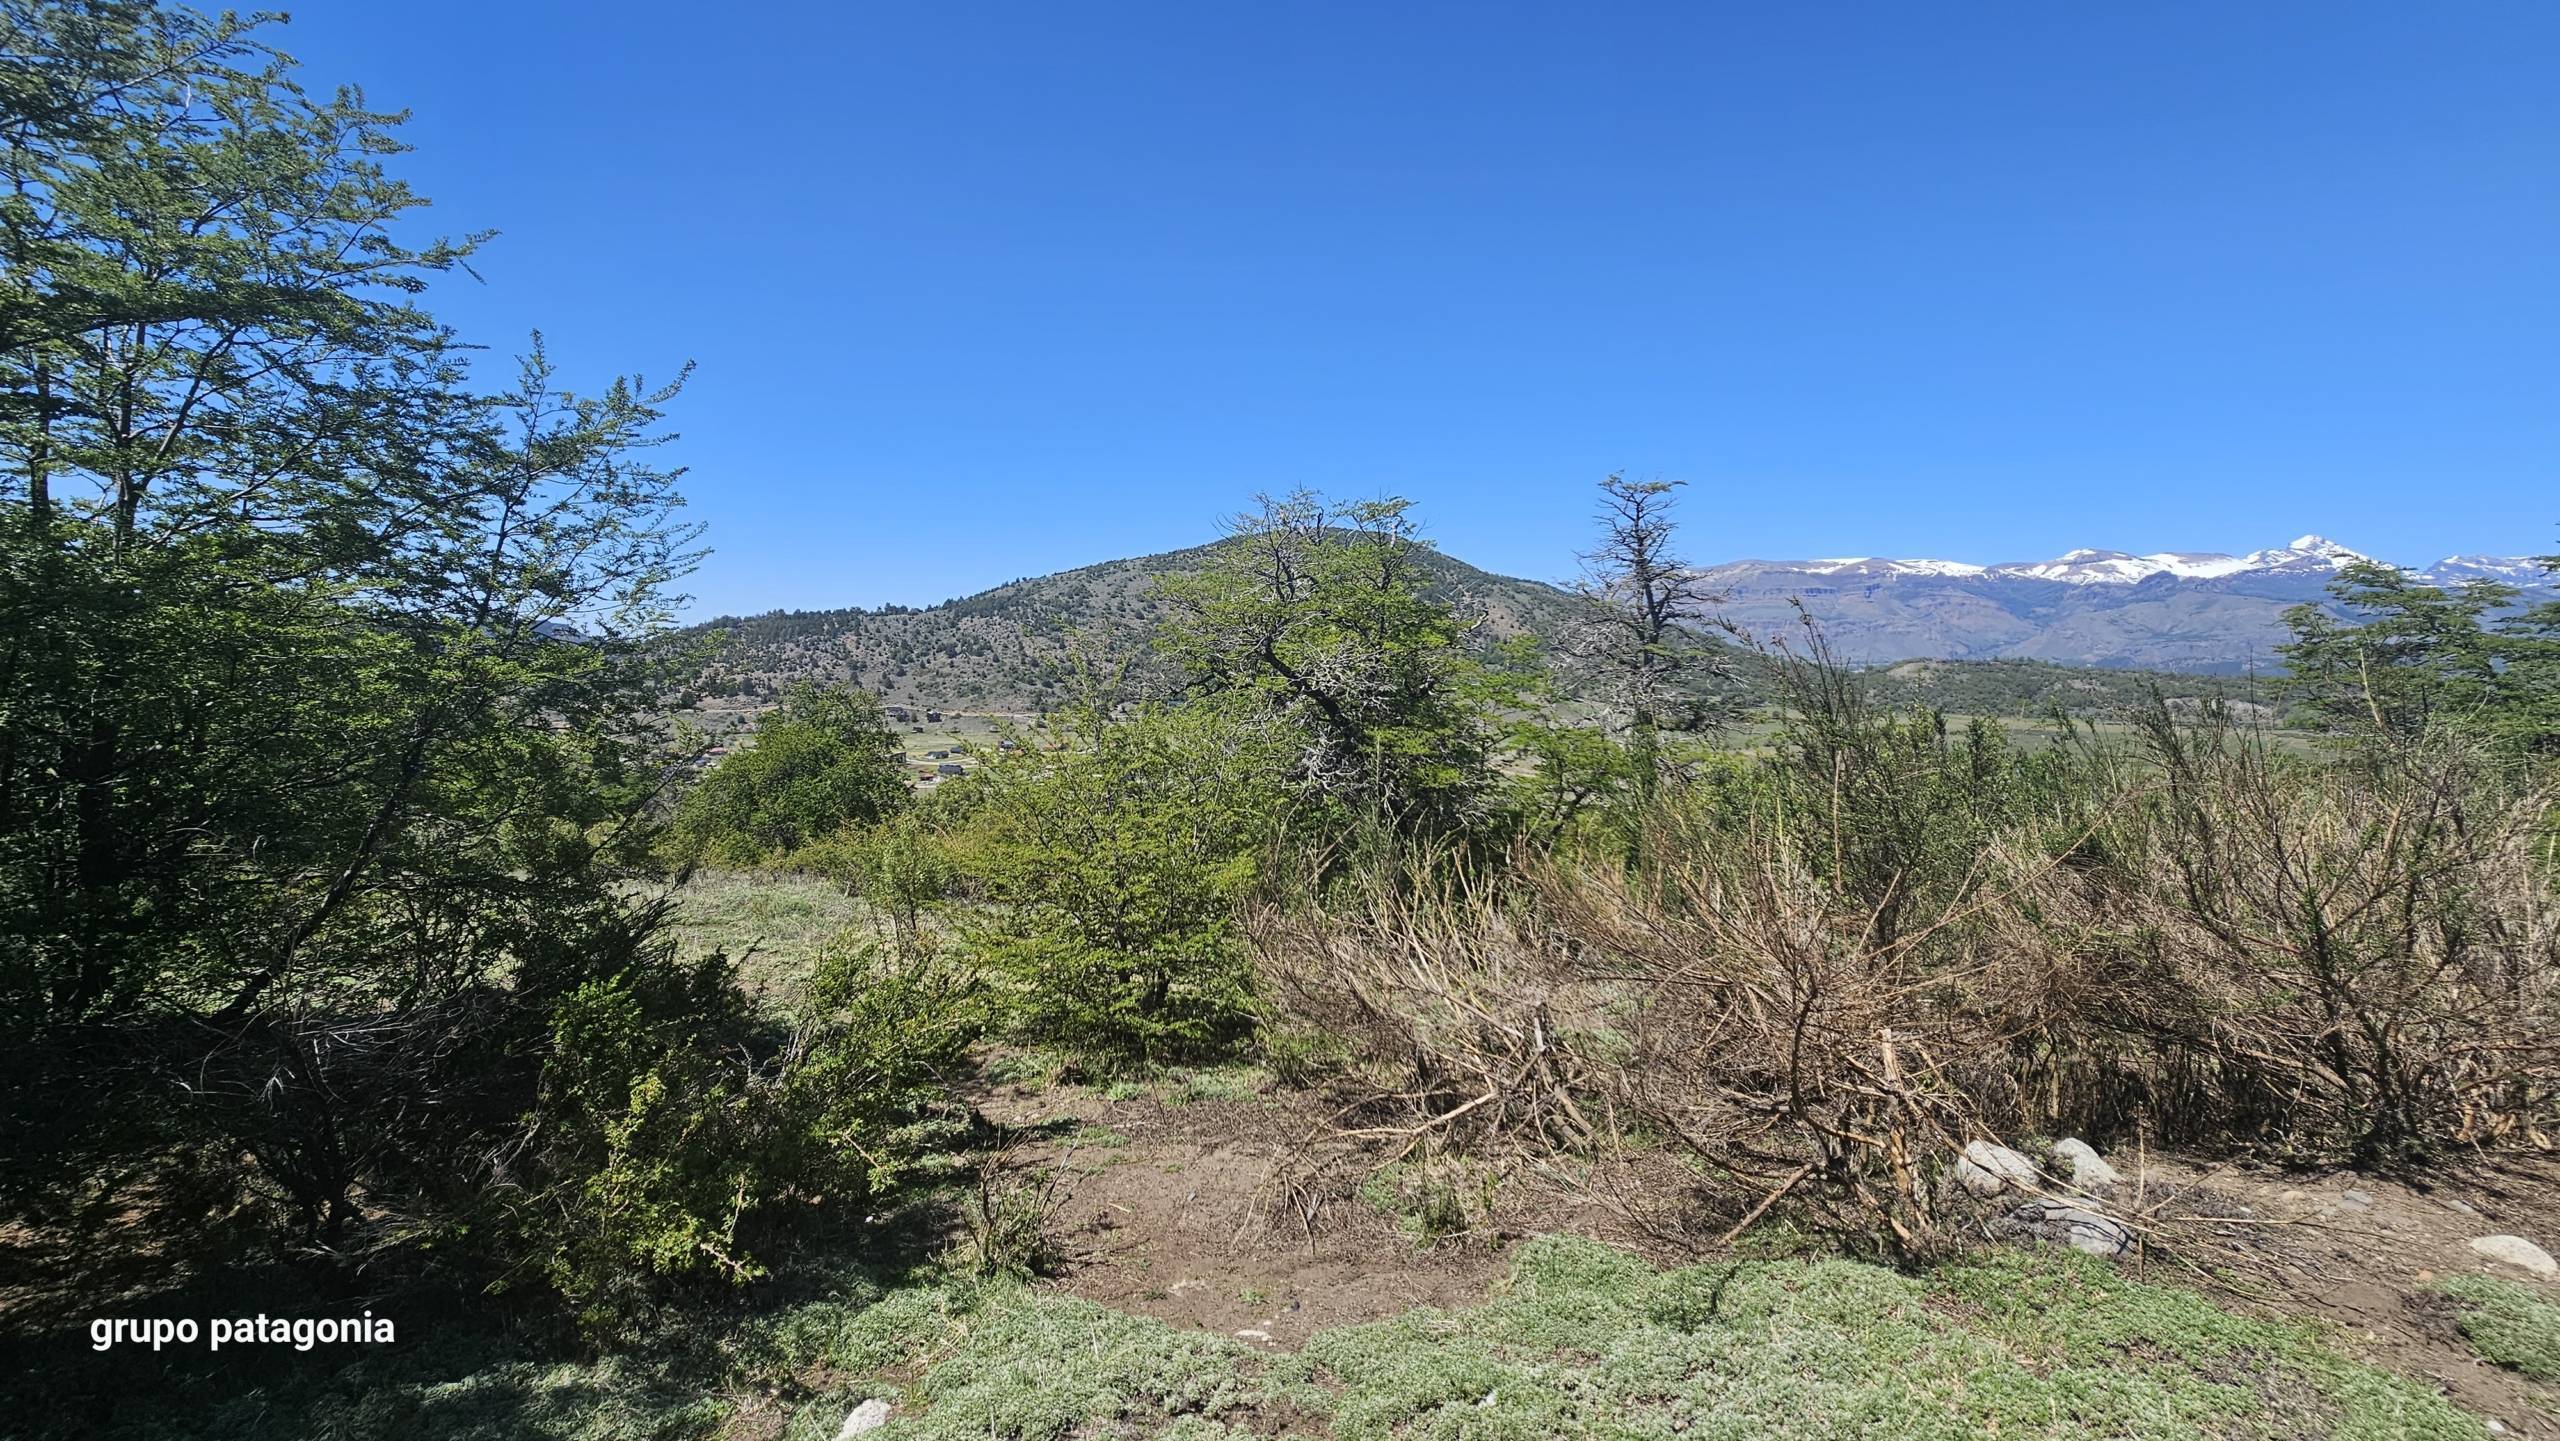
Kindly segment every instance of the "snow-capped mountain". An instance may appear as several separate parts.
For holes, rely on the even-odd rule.
[[[1751,562],[1746,564],[1783,565],[1812,574],[1851,575],[1995,576],[2078,584],[2131,584],[2162,574],[2185,579],[2216,579],[2245,572],[2325,573],[2374,558],[2317,535],[2305,535],[2282,547],[2266,548],[2241,557],[2212,552],[2164,552],[2142,555],[2103,549],[2075,549],[2051,560],[1987,565],[1935,559],[1833,558],[1800,562]],[[2541,574],[2539,566],[2526,558],[2450,557],[2434,569],[2454,568],[2464,577],[2520,579]]]
[[[2346,565],[2373,558],[2314,533],[2242,556],[2210,552],[2135,553],[2082,548],[2048,560],[1985,564],[1937,559],[1842,557],[1803,561],[1742,561],[1709,569],[1704,576],[1727,596],[1726,617],[1753,630],[1783,631],[1799,599],[1823,626],[1837,654],[1860,663],[1915,658],[2028,658],[2087,664],[2221,670],[2267,665],[2287,633],[2281,615],[2295,604],[2330,602],[2326,587]],[[2469,555],[2402,569],[2418,582],[2448,586],[2486,579],[2530,589],[2538,600],[2560,586],[2560,577],[2530,558]]]
[[[2487,580],[2523,586],[2546,586],[2555,584],[2555,574],[2538,560],[2530,558],[2457,555],[2439,561],[2424,573],[2431,584],[2450,585],[2475,580]]]

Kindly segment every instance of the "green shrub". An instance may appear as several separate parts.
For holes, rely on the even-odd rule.
[[[935,1148],[925,1118],[982,1022],[975,983],[929,958],[888,959],[873,948],[838,945],[823,956],[811,992],[809,1017],[786,1042],[757,1046],[722,961],[705,962],[677,985],[598,981],[578,989],[558,1009],[530,1159],[540,1184],[506,1195],[503,1233],[517,1253],[539,1257],[541,1274],[593,1333],[626,1331],[656,1303],[664,1280],[707,1273],[740,1284],[765,1274],[752,1248],[750,1226],[795,1196],[853,1206],[894,1183]]]
[[[786,856],[849,825],[875,822],[901,809],[909,798],[900,746],[874,695],[850,688],[801,685],[788,692],[782,704],[761,717],[747,746],[724,758],[688,790],[678,806],[669,841],[681,859],[745,867]]]
[[[948,841],[919,810],[909,809],[871,826],[847,828],[803,850],[800,861],[867,903],[880,916],[901,951],[916,951],[930,945],[924,917],[948,896],[959,878]]]
[[[1260,843],[1270,834],[1281,801],[1261,780],[1270,771],[1254,735],[1195,712],[1147,712],[1122,722],[1091,724],[1077,744],[1053,753],[1016,753],[986,767],[952,802],[959,830],[956,858],[980,904],[960,926],[972,954],[1014,984],[1008,1001],[1015,1030],[1023,1040],[1112,1065],[1199,1054],[1240,1030],[1246,1018],[1251,976],[1237,932],[1237,906],[1255,880]]]

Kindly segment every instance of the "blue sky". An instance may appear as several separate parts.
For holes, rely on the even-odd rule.
[[[1586,537],[1591,483],[1611,470],[1685,479],[1694,558],[1921,554],[1979,561],[2045,557],[2076,545],[2245,551],[2313,530],[2392,559],[2560,549],[2560,15],[2554,4],[1742,5],[781,3],[741,6],[316,0],[278,34],[314,84],[359,81],[376,104],[415,111],[404,169],[444,230],[500,229],[471,280],[436,287],[438,313],[500,348],[539,326],[574,380],[700,364],[674,415],[714,555],[691,585],[699,613],[938,600],[1021,575],[1197,542],[1257,489],[1411,495],[1442,546],[1490,569],[1556,578]]]

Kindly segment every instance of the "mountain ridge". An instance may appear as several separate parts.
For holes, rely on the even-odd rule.
[[[2239,558],[2216,553],[2077,550],[2048,561],[1976,566],[1961,562],[1864,558],[1728,562],[1699,572],[1724,596],[1720,616],[1749,635],[1793,637],[1800,600],[1841,660],[1880,668],[1907,661],[2054,666],[2231,677],[2272,668],[2286,608],[2327,601],[2326,585],[2362,553],[2311,534]],[[711,695],[757,694],[799,679],[859,684],[893,702],[1010,712],[1044,712],[1073,694],[1076,636],[1092,639],[1134,690],[1170,691],[1172,683],[1147,641],[1166,614],[1153,589],[1156,576],[1198,568],[1215,543],[1024,577],[931,607],[856,607],[721,617],[689,629],[728,631],[729,648],[703,688]],[[1559,638],[1570,623],[1574,597],[1556,584],[1488,572],[1435,549],[1428,554],[1434,589],[1478,614],[1492,635]],[[2451,583],[2475,579],[2556,581],[2524,557],[2454,556],[2414,576]],[[2036,671],[2029,699],[2082,687]],[[1938,669],[1918,673],[1979,687],[1984,678]],[[1993,690],[2020,690],[2014,669]]]
[[[2348,565],[2374,558],[2317,534],[2304,534],[2289,544],[2235,556],[2212,551],[2137,554],[2082,548],[2051,560],[1980,566],[1937,559],[1848,558],[1808,561],[1743,561],[1702,568],[1699,575],[1726,596],[1724,616],[1747,630],[1765,632],[1793,624],[1799,600],[1822,626],[1835,653],[1857,664],[1878,664],[1913,658],[1968,660],[2021,659],[2087,666],[2233,674],[2270,667],[2288,633],[2281,617],[2296,604],[2329,604],[2328,586]],[[2453,556],[2424,569],[2394,566],[2418,584],[2456,585],[2484,579],[2541,591],[2560,581],[2529,557]]]

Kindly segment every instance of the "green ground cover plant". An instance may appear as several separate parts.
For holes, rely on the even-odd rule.
[[[2486,1275],[2465,1275],[2445,1279],[2441,1289],[2459,1302],[2459,1331],[2482,1358],[2539,1381],[2560,1382],[2560,1302],[2522,1283]]]

